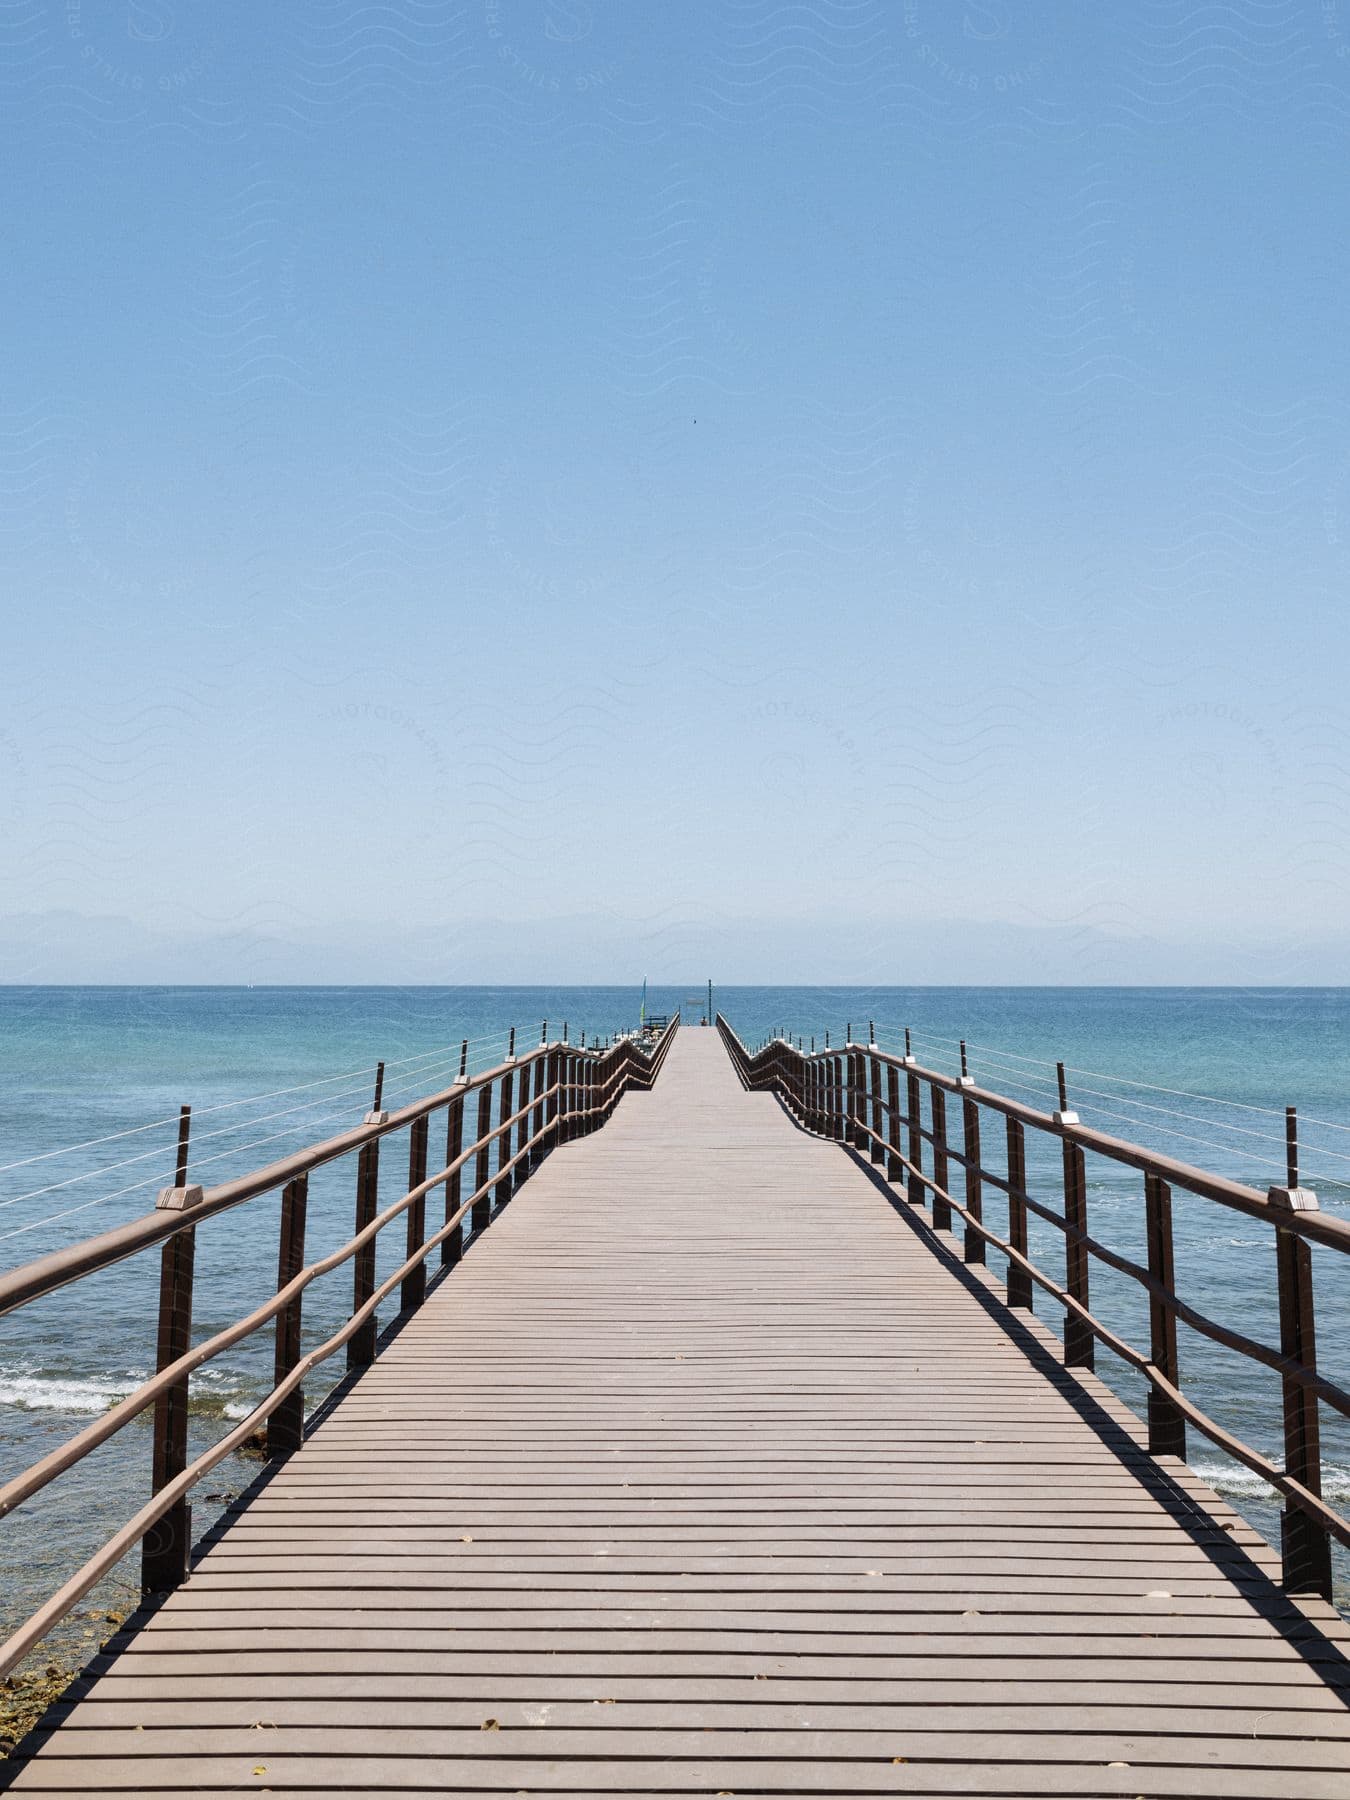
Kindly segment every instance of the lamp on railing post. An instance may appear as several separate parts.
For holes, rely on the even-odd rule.
[[[1284,1357],[1310,1375],[1316,1376],[1315,1311],[1311,1244],[1293,1227],[1297,1215],[1320,1210],[1314,1191],[1300,1186],[1296,1109],[1286,1108],[1286,1186],[1270,1188],[1268,1202],[1290,1221],[1277,1223],[1276,1241],[1281,1350]],[[1291,1593],[1312,1593],[1331,1599],[1330,1534],[1321,1523],[1286,1498],[1282,1511],[1281,1538],[1284,1589]],[[1285,1471],[1318,1498],[1322,1488],[1319,1404],[1314,1388],[1290,1374],[1282,1377]]]
[[[195,1242],[195,1227],[189,1225],[175,1232],[162,1246],[155,1369],[162,1371],[189,1351],[191,1336]],[[179,1584],[186,1577],[191,1540],[191,1506],[185,1498],[178,1500],[148,1531],[142,1543],[142,1588],[145,1593],[166,1592]],[[185,1470],[187,1460],[189,1377],[183,1376],[155,1402],[153,1425],[152,1493],[158,1493]],[[180,1107],[174,1186],[160,1191],[156,1203],[157,1210],[189,1212],[202,1201],[203,1188],[187,1184],[191,1107]]]

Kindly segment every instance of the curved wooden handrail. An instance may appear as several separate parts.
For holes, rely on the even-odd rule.
[[[1153,1393],[1228,1455],[1276,1488],[1303,1525],[1321,1534],[1310,1554],[1305,1541],[1296,1571],[1286,1568],[1287,1585],[1305,1586],[1308,1567],[1315,1568],[1318,1589],[1329,1591],[1329,1556],[1321,1554],[1328,1538],[1350,1545],[1350,1523],[1320,1495],[1321,1466],[1315,1418],[1309,1431],[1307,1409],[1321,1401],[1350,1417],[1350,1392],[1320,1374],[1313,1359],[1265,1345],[1194,1309],[1154,1273],[1103,1244],[1071,1217],[1035,1200],[1022,1185],[1003,1178],[903,1107],[883,1096],[879,1070],[889,1070],[905,1080],[960,1099],[965,1107],[984,1108],[1072,1147],[1137,1169],[1152,1179],[1260,1219],[1297,1246],[1295,1254],[1307,1259],[1309,1243],[1350,1252],[1350,1221],[1281,1206],[1258,1190],[1083,1125],[1062,1121],[1025,1104],[881,1049],[871,1042],[804,1053],[779,1036],[752,1053],[719,1012],[716,1023],[743,1084],[774,1090],[809,1130],[817,1121],[802,1098],[808,1091],[807,1070],[815,1070],[828,1083],[828,1132],[887,1165],[888,1179],[905,1178],[910,1200],[926,1194],[947,1219],[955,1212],[965,1222],[967,1248],[991,1246],[1015,1269],[1031,1284],[1051,1296],[1080,1328],[1147,1379]],[[945,1161],[963,1167],[978,1185],[988,1182],[1059,1230],[1070,1245],[1134,1279],[1165,1314],[1277,1373],[1284,1384],[1287,1443],[1297,1447],[1299,1467],[1283,1469],[1215,1421],[1182,1390],[1180,1380],[1105,1324],[1067,1283],[1062,1285],[1030,1259],[1024,1243],[1000,1237],[986,1225],[980,1211],[963,1202],[901,1147],[900,1125],[912,1142],[925,1142]],[[1291,1333],[1284,1317],[1289,1301],[1281,1278],[1282,1336],[1313,1346],[1311,1268],[1308,1264],[1299,1299],[1309,1316]],[[857,1073],[864,1062],[869,1066],[860,1086]],[[884,1117],[890,1124],[885,1134],[875,1127]]]
[[[544,1061],[555,1077],[527,1094],[528,1080],[520,1080],[517,1105],[435,1174],[415,1183],[336,1249],[299,1270],[252,1312],[170,1361],[104,1414],[0,1488],[0,1518],[31,1498],[184,1384],[194,1371],[286,1313],[312,1283],[372,1248],[381,1232],[502,1142],[509,1151],[511,1135],[535,1114],[536,1127],[449,1212],[443,1224],[414,1247],[397,1270],[375,1287],[334,1336],[296,1361],[251,1412],[212,1447],[174,1475],[0,1649],[0,1678],[7,1674],[150,1529],[174,1509],[197,1482],[268,1420],[313,1370],[373,1322],[379,1303],[422,1267],[433,1250],[449,1244],[504,1182],[524,1179],[538,1153],[574,1132],[602,1125],[627,1088],[649,1088],[657,1077],[681,1021],[677,1012],[648,1053],[628,1037],[599,1053],[555,1039],[391,1113],[386,1120],[337,1135],[206,1192],[200,1203],[183,1212],[159,1211],[18,1268],[0,1280],[0,1312],[13,1310],[186,1231],[210,1217],[306,1176],[315,1169],[455,1105]]]

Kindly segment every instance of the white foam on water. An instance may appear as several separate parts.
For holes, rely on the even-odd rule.
[[[1194,1474],[1218,1493],[1277,1502],[1282,1498],[1277,1491],[1253,1471],[1234,1465],[1197,1463],[1190,1464]],[[1322,1483],[1323,1498],[1335,1505],[1350,1501],[1350,1470],[1324,1463]]]
[[[0,1372],[0,1405],[9,1405],[25,1411],[50,1411],[99,1415],[135,1389],[145,1377],[134,1373],[118,1377],[82,1378],[71,1375],[48,1376],[33,1372],[10,1370]]]
[[[47,1374],[32,1370],[0,1368],[0,1406],[11,1406],[24,1412],[53,1412],[71,1415],[100,1415],[133,1392],[148,1376],[139,1372],[131,1371],[86,1378],[70,1374]],[[215,1415],[225,1421],[236,1421],[247,1416],[255,1403],[246,1399],[230,1398],[221,1400]]]

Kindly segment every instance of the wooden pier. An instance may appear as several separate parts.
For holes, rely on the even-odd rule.
[[[459,1793],[1281,1796],[1341,1800],[1350,1795],[1350,1634],[1329,1604],[1282,1593],[1279,1557],[1177,1458],[1150,1456],[1144,1427],[1035,1317],[1006,1306],[1002,1287],[857,1152],[804,1130],[772,1092],[747,1092],[717,1032],[684,1029],[650,1090],[629,1092],[602,1128],[551,1153],[332,1410],[220,1533],[182,1584],[51,1719],[11,1778],[19,1794]]]

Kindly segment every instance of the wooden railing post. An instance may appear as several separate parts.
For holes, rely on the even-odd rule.
[[[848,1138],[855,1150],[862,1152],[868,1148],[868,1139],[865,1128],[868,1110],[868,1098],[866,1088],[865,1058],[861,1049],[853,1048],[846,1055],[849,1089],[849,1125]]]
[[[906,1118],[909,1161],[912,1167],[908,1182],[908,1202],[915,1207],[923,1207],[926,1189],[921,1174],[924,1165],[921,1111],[921,1091],[919,1077],[911,1070],[906,1077]]]
[[[358,1154],[355,1219],[355,1232],[360,1232],[375,1218],[378,1208],[379,1140],[375,1138],[362,1147]],[[375,1289],[376,1245],[373,1239],[354,1254],[353,1313],[369,1300]],[[367,1367],[374,1359],[378,1323],[373,1314],[354,1334],[347,1345],[347,1366],[350,1371]]]
[[[189,1226],[169,1239],[162,1249],[156,1367],[160,1370],[184,1355],[190,1348],[195,1228]],[[186,1577],[191,1535],[189,1502],[180,1499],[145,1535],[142,1554],[142,1589],[148,1593],[166,1592]],[[186,1377],[155,1403],[152,1490],[156,1494],[186,1467],[189,1385]]]
[[[1086,1233],[1088,1224],[1085,1156],[1081,1146],[1065,1138],[1063,1145],[1064,1215],[1071,1232]],[[1095,1343],[1092,1331],[1087,1322],[1072,1311],[1066,1314],[1064,1337],[1066,1366],[1093,1369]],[[1066,1233],[1066,1289],[1085,1309],[1090,1305],[1089,1252],[1085,1244]]]
[[[1316,1373],[1315,1319],[1311,1245],[1294,1230],[1280,1225],[1276,1231],[1276,1246],[1282,1355],[1309,1372]],[[1331,1597],[1330,1535],[1318,1521],[1286,1500],[1280,1517],[1284,1588],[1287,1592]],[[1318,1399],[1312,1388],[1288,1375],[1282,1381],[1286,1473],[1320,1498],[1322,1485]]]
[[[282,1190],[278,1258],[277,1283],[278,1291],[299,1274],[304,1265],[308,1183],[307,1174],[289,1181]],[[303,1440],[304,1394],[299,1388],[284,1398],[267,1421],[267,1453],[270,1460],[293,1454]],[[303,1294],[297,1294],[276,1318],[274,1345],[274,1386],[279,1384],[291,1373],[300,1359]]]
[[[190,1345],[196,1228],[190,1227],[176,1233],[163,1244],[161,1258],[156,1367],[160,1371],[186,1353]],[[183,1499],[152,1527],[142,1542],[142,1588],[146,1593],[166,1592],[186,1578],[191,1538],[191,1506]],[[153,1413],[152,1492],[157,1493],[186,1467],[189,1380],[184,1377],[157,1400]],[[188,1186],[187,1173],[191,1108],[180,1107],[175,1185],[158,1193],[156,1209],[185,1212],[202,1199],[202,1189]]]
[[[870,1052],[868,1057],[871,1112],[872,1137],[870,1141],[870,1156],[873,1163],[879,1165],[886,1161],[886,1150],[883,1132],[883,1110],[881,1065],[876,1055]]]
[[[462,1152],[464,1101],[462,1095],[451,1101],[447,1109],[446,1166],[454,1162]],[[458,1210],[461,1200],[462,1170],[457,1168],[446,1181],[444,1223],[448,1222]],[[441,1263],[443,1268],[449,1268],[458,1263],[462,1252],[463,1230],[462,1226],[443,1240],[441,1248]]]
[[[429,1117],[425,1115],[413,1122],[410,1131],[408,1187],[410,1191],[423,1183],[427,1176],[429,1127]],[[425,1298],[427,1281],[426,1262],[424,1258],[403,1279],[400,1289],[401,1310],[408,1313],[420,1306]],[[406,1216],[406,1255],[410,1258],[420,1249],[425,1239],[426,1200],[424,1195],[410,1203]]]
[[[1028,1218],[1025,1197],[1026,1181],[1025,1132],[1020,1120],[1008,1116],[1006,1122],[1009,1240],[1011,1247],[1025,1257],[1028,1253]],[[1034,1301],[1033,1283],[1028,1272],[1010,1259],[1006,1276],[1006,1293],[1009,1306],[1033,1311]]]
[[[979,1105],[967,1096],[963,1096],[964,1194],[966,1206],[974,1222],[966,1221],[963,1243],[963,1257],[966,1264],[984,1264],[986,1260],[986,1242],[978,1227],[982,1220],[982,1195],[980,1127]]]
[[[195,1243],[195,1227],[189,1225],[171,1235],[162,1247],[156,1354],[156,1369],[160,1372],[187,1353],[191,1340]],[[147,1593],[167,1592],[186,1578],[191,1544],[191,1506],[185,1497],[176,1502],[148,1531],[142,1543],[142,1590]],[[180,1378],[156,1401],[153,1418],[152,1493],[156,1494],[183,1472],[187,1464],[189,1377]],[[202,1188],[188,1186],[187,1174],[190,1108],[180,1108],[175,1186],[161,1191],[156,1202],[158,1210],[187,1212],[202,1199]]]
[[[511,1130],[505,1127],[513,1112],[514,1072],[508,1069],[500,1079],[499,1090],[498,1135],[495,1141],[496,1164],[500,1171],[510,1159]],[[514,1190],[513,1170],[499,1175],[493,1190],[493,1211],[499,1211],[509,1201]]]
[[[933,1158],[935,1187],[949,1193],[949,1167],[947,1149],[946,1096],[944,1089],[930,1082],[930,1102],[932,1117]],[[950,1203],[934,1192],[932,1202],[932,1217],[934,1230],[950,1232],[952,1219]]]
[[[1145,1173],[1145,1193],[1148,1272],[1170,1295],[1175,1289],[1171,1195],[1169,1186],[1156,1174]],[[1151,1454],[1173,1456],[1184,1459],[1186,1452],[1185,1416],[1168,1396],[1151,1387],[1147,1399],[1148,1444]],[[1180,1379],[1175,1310],[1160,1295],[1150,1294],[1150,1359],[1165,1379],[1178,1386]]]
[[[528,1175],[531,1165],[526,1146],[530,1138],[531,1113],[529,1109],[531,1100],[532,1065],[527,1062],[521,1066],[520,1079],[519,1108],[522,1115],[516,1130],[516,1154],[520,1159],[517,1165],[517,1185]]]
[[[546,1090],[549,1056],[541,1051],[536,1057],[534,1063],[533,1092],[534,1105],[530,1119],[531,1135],[536,1141],[534,1149],[530,1153],[528,1165],[532,1172],[538,1165],[545,1149],[542,1138],[545,1123],[546,1105],[543,1096]]]
[[[487,1188],[490,1171],[491,1146],[490,1141],[492,1106],[492,1085],[489,1081],[479,1091],[476,1134],[475,1141],[478,1147],[476,1152],[473,1191],[477,1196],[471,1207],[470,1220],[473,1237],[477,1237],[489,1224],[491,1213],[491,1195]]]
[[[850,1135],[848,1117],[848,1076],[846,1058],[842,1053],[836,1053],[832,1060],[835,1103],[833,1136],[838,1141],[848,1143]]]
[[[548,1088],[552,1090],[547,1105],[549,1128],[548,1148],[553,1149],[561,1140],[561,1107],[562,1103],[561,1084],[563,1076],[563,1062],[561,1050],[555,1048],[550,1053],[548,1060]]]
[[[887,1090],[888,1114],[886,1137],[888,1148],[886,1169],[888,1181],[902,1182],[905,1174],[901,1146],[901,1121],[899,1071],[894,1065],[887,1065]]]

